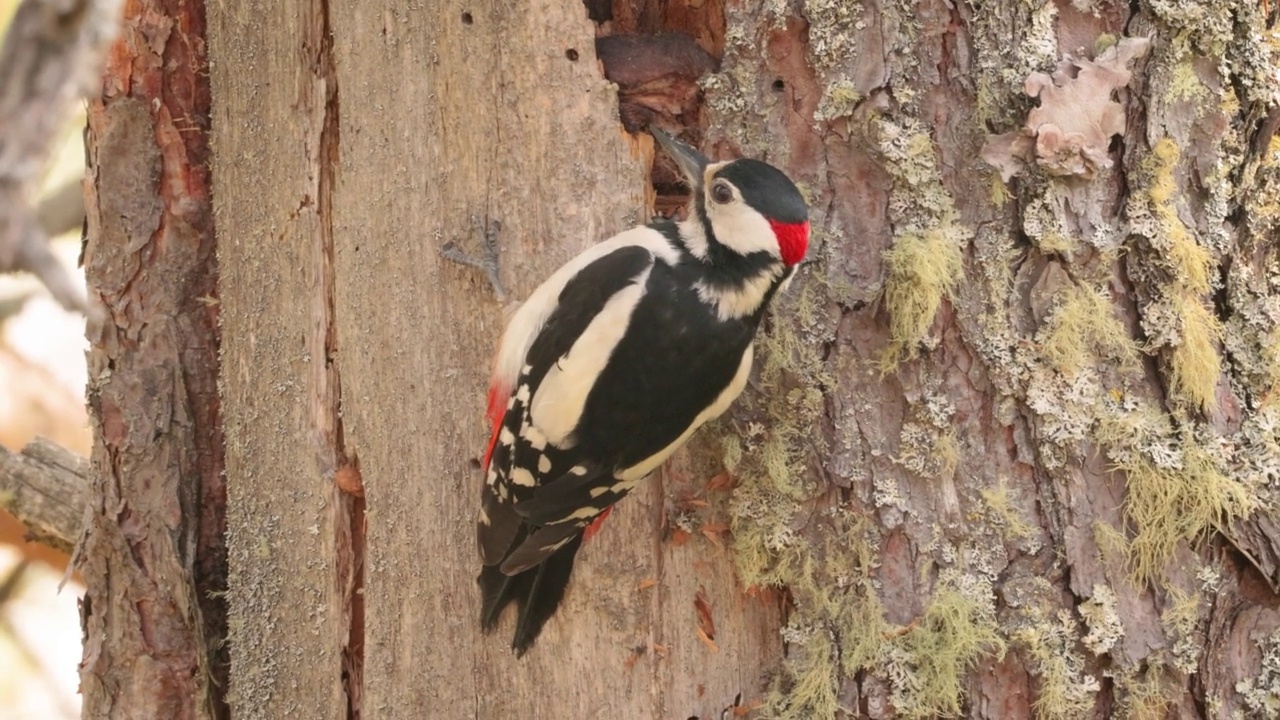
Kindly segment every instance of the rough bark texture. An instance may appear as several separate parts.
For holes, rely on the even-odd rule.
[[[80,566],[88,589],[82,607],[85,639],[81,678],[86,718],[225,718],[220,696],[226,682],[224,590],[222,442],[217,389],[217,272],[209,198],[208,145],[209,99],[202,4],[177,0],[130,0],[122,36],[109,57],[102,98],[88,107],[88,228],[85,262],[92,300],[102,306],[101,320],[89,324],[88,395],[95,442],[91,459],[93,498]]]
[[[739,573],[745,583],[780,583],[793,598],[782,671],[763,712],[776,717],[890,716],[1061,717],[1259,716],[1275,712],[1277,640],[1275,527],[1269,516],[1280,460],[1276,439],[1280,304],[1274,240],[1275,152],[1260,131],[1277,95],[1270,18],[1254,3],[960,3],[828,2],[729,8],[722,72],[705,82],[712,145],[776,161],[809,186],[820,231],[812,266],[785,301],[761,356],[761,390],[725,438],[726,460],[740,480],[729,508]],[[978,156],[1005,131],[1030,137],[1028,159],[1008,185]],[[1136,45],[1116,42],[1123,36],[1152,38],[1147,56],[1131,61],[1132,83],[1121,75]],[[1069,134],[1114,123],[1118,113],[1122,134]],[[1065,55],[1079,58],[1042,89]]]
[[[313,0],[298,6],[219,4],[211,24],[224,332],[223,376],[231,501],[233,708],[243,716],[718,717],[738,696],[763,717],[1261,717],[1280,703],[1280,529],[1270,514],[1280,473],[1280,272],[1276,255],[1276,47],[1267,7],[1248,2],[1061,3],[813,0],[789,2],[436,3],[425,6]],[[791,172],[812,199],[815,236],[809,264],[776,309],[758,350],[758,374],[741,406],[618,511],[581,556],[567,605],[523,662],[510,657],[504,636],[477,636],[472,536],[484,385],[502,318],[480,273],[442,263],[436,251],[449,239],[477,251],[476,218],[503,222],[503,278],[518,298],[581,247],[643,218],[648,142],[621,137],[616,94],[594,62],[594,34],[683,30],[721,64],[701,81],[705,104],[690,110],[687,77],[626,94],[646,118],[700,123],[711,154],[760,156]],[[335,489],[358,458],[367,507]]]

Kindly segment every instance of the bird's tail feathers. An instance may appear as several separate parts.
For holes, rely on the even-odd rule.
[[[518,608],[516,627],[512,645],[518,656],[522,656],[534,643],[546,623],[555,613],[563,599],[571,576],[576,554],[581,546],[582,538],[580,534],[537,565],[512,576],[503,574],[497,565],[483,566],[477,580],[481,590],[482,604],[480,621],[483,632],[491,632],[505,608],[515,600]]]

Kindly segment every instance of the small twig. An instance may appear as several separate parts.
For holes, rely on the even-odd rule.
[[[0,505],[28,527],[29,538],[70,554],[79,534],[84,517],[84,509],[89,498],[87,474],[88,461],[48,440],[37,438],[16,455],[0,447]]]

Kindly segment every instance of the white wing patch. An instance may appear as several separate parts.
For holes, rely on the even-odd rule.
[[[545,434],[551,444],[562,449],[573,446],[571,435],[582,415],[588,395],[626,331],[633,313],[644,294],[651,267],[638,275],[632,283],[613,295],[576,340],[570,350],[550,367],[534,395],[530,406],[532,423]]]
[[[742,392],[749,376],[753,360],[754,344],[748,346],[741,359],[738,370],[730,382],[711,405],[698,414],[688,428],[675,440],[655,454],[630,467],[618,471],[615,475],[626,487],[632,487],[656,468],[685,443],[700,426],[722,414]]]
[[[505,331],[496,357],[493,379],[509,387],[514,385],[530,348],[541,329],[556,307],[561,292],[569,281],[591,263],[618,249],[629,246],[642,247],[672,265],[679,261],[680,253],[662,233],[647,227],[635,227],[589,248],[565,264],[538,287],[512,316]]]
[[[522,436],[532,449],[540,451],[544,450],[547,445],[548,439],[544,433],[538,428],[530,423],[526,423],[522,429]]]
[[[510,473],[510,479],[513,484],[524,487],[535,487],[536,483],[535,479],[530,471],[522,467],[513,467]]]

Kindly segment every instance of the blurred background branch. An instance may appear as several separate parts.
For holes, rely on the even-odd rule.
[[[0,49],[0,272],[27,271],[35,275],[64,308],[88,311],[82,284],[76,282],[47,245],[50,235],[31,207],[32,190],[45,169],[52,148],[74,103],[97,91],[104,53],[118,31],[122,0],[26,0],[18,6]]]

